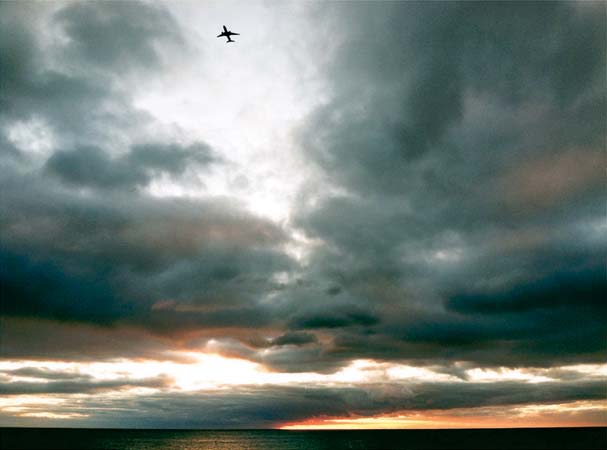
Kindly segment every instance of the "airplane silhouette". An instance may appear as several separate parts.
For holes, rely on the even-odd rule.
[[[227,37],[228,41],[227,39],[226,43],[232,42],[236,42],[230,38],[233,35],[239,35],[239,33],[235,33],[227,30],[226,26],[224,24],[223,27],[223,32],[217,36],[218,38],[221,37]]]

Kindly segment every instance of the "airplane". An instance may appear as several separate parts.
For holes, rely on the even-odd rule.
[[[230,38],[233,35],[239,35],[239,33],[235,33],[227,30],[226,26],[224,24],[223,27],[223,32],[217,36],[218,38],[221,37],[227,37],[228,41],[227,39],[226,43],[232,42],[236,42]]]

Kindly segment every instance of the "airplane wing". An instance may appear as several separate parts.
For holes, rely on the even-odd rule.
[[[230,36],[233,35],[239,35],[239,33],[232,32],[228,32],[228,33]]]
[[[222,33],[217,36],[218,38],[226,35],[224,34],[226,33]]]

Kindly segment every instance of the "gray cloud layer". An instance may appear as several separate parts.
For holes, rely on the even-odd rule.
[[[175,145],[156,145],[139,145],[132,148],[128,154],[117,158],[109,158],[100,148],[90,147],[84,147],[66,151],[57,151],[46,161],[46,170],[60,178],[64,182],[75,186],[90,187],[101,189],[126,189],[147,185],[154,174],[163,174],[178,175],[183,174],[188,166],[199,164],[203,166],[214,161],[210,148],[203,144],[186,147]]]
[[[335,326],[332,357],[432,358],[473,360],[483,364],[554,364],[572,360],[599,361],[604,354],[607,329],[604,322],[607,285],[604,267],[605,241],[589,239],[593,224],[604,220],[604,168],[605,72],[605,14],[598,8],[590,12],[573,4],[553,3],[482,4],[361,3],[332,6],[324,16],[330,30],[346,30],[325,70],[333,98],[311,116],[301,133],[302,146],[344,195],[328,195],[312,188],[297,214],[299,227],[326,244],[315,253],[307,277],[334,287],[317,301],[321,316],[296,316],[290,324],[320,329]],[[347,320],[355,315],[366,320]]]
[[[602,382],[567,383],[544,383],[539,390],[536,385],[517,382],[500,382],[489,385],[482,383],[459,383],[455,386],[449,383],[420,383],[404,386],[369,385],[362,387],[337,388],[323,387],[238,387],[226,392],[201,391],[181,394],[167,392],[127,398],[116,398],[109,403],[105,400],[92,397],[76,402],[63,404],[58,412],[65,414],[92,414],[90,418],[73,420],[80,427],[92,422],[101,426],[115,426],[119,424],[132,423],[134,414],[139,418],[137,424],[143,427],[161,428],[174,427],[176,423],[181,428],[214,428],[237,427],[246,424],[253,428],[265,428],[315,417],[348,417],[352,418],[394,413],[400,411],[429,411],[459,408],[480,408],[488,406],[506,406],[600,400],[604,397],[604,386]],[[33,383],[10,383],[1,388],[8,394],[19,392],[73,392],[79,383],[51,382],[45,385]],[[123,388],[133,387],[135,383],[128,385],[118,381],[79,386],[83,392],[107,388],[112,383]],[[140,380],[141,386],[154,385],[158,380]],[[163,415],[155,414],[159,407],[163,410]]]
[[[4,39],[9,69],[2,72],[4,86],[0,119],[6,133],[3,137],[2,229],[3,293],[7,298],[1,310],[6,317],[35,318],[106,325],[121,323],[168,335],[200,329],[228,327],[255,327],[272,321],[259,304],[266,292],[275,288],[270,280],[274,272],[288,270],[292,262],[280,249],[286,239],[283,229],[245,211],[237,200],[218,198],[195,200],[150,197],[143,189],[153,180],[166,175],[177,180],[191,169],[202,175],[210,167],[224,163],[204,141],[185,144],[179,141],[140,139],[138,128],[152,120],[129,104],[128,79],[150,70],[161,70],[167,58],[166,46],[176,46],[183,54],[189,51],[174,19],[162,6],[127,3],[114,8],[105,3],[72,3],[58,8],[46,20],[49,27],[58,27],[69,39],[54,44],[45,56],[34,30],[24,21],[32,12],[27,4],[3,4],[2,32],[13,39]],[[56,145],[40,169],[26,152],[11,142],[10,129],[18,123],[36,118],[52,128]]]
[[[299,147],[326,184],[303,188],[293,213],[292,226],[321,243],[302,266],[285,252],[290,230],[247,212],[235,198],[182,199],[153,197],[144,189],[160,176],[178,181],[192,169],[202,176],[226,163],[209,144],[144,134],[156,123],[133,105],[128,89],[171,64],[171,56],[191,52],[176,20],[161,5],[147,4],[69,3],[37,15],[29,4],[0,4],[0,258],[2,290],[2,356],[13,358],[167,357],[167,350],[199,348],[212,336],[220,353],[252,359],[274,370],[331,372],[355,359],[394,360],[445,366],[456,360],[479,366],[555,366],[567,363],[604,361],[607,334],[604,219],[606,17],[604,7],[571,3],[344,3],[309,5],[319,40],[331,43],[329,60],[311,54],[310,61],[327,61],[318,68],[328,99],[299,124]],[[148,425],[168,425],[182,410],[225,412],[224,416],[206,417],[183,426],[265,425],[317,415],[372,414],[406,408],[441,408],[601,398],[599,383],[544,384],[540,390],[517,384],[423,385],[413,397],[402,394],[376,402],[363,390],[270,389],[203,397],[175,396],[136,400],[143,413],[166,401],[168,418]],[[10,133],[15,126],[39,120],[53,133],[48,156],[32,155]],[[71,392],[131,387],[130,383],[99,387],[86,380],[57,380],[44,385],[10,384],[5,393]],[[35,26],[64,37],[46,42]],[[112,337],[130,336],[120,347]]]

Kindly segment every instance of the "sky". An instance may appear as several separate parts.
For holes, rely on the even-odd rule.
[[[421,428],[544,426],[607,426],[607,221],[605,180],[607,13],[603,2],[138,2],[4,2],[0,4],[0,426],[171,428]],[[217,36],[223,25],[240,34],[232,44]]]

